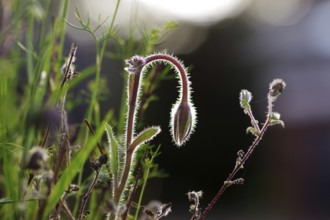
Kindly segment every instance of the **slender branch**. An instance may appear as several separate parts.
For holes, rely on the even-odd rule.
[[[57,219],[57,217],[62,208],[65,212],[69,220],[74,220],[74,218],[70,210],[67,206],[65,202],[67,197],[70,192],[77,191],[79,190],[79,187],[75,185],[70,185],[69,187],[64,193],[61,197],[60,201],[53,213],[51,219]]]
[[[241,161],[241,163],[239,166],[235,166],[235,167],[218,192],[211,202],[206,208],[203,212],[200,218],[200,220],[206,219],[205,218],[208,213],[212,208],[219,198],[223,193],[230,185],[231,184],[224,184],[227,182],[232,181],[232,180],[235,176],[237,173],[249,158],[253,152],[255,148],[259,143],[265,133],[265,132],[269,126],[270,120],[271,119],[270,114],[267,118],[265,123],[261,129],[260,134],[261,135],[257,136],[253,143],[245,154]]]
[[[260,131],[258,124],[253,115],[249,103],[253,97],[250,92],[246,90],[242,90],[240,94],[240,100],[241,106],[244,110],[244,112],[248,114],[251,120],[252,125],[258,130],[258,134],[256,134],[256,137],[251,146],[249,147],[247,152],[242,156],[239,155],[239,157],[236,162],[236,164],[233,170],[216,195],[212,200],[210,204],[206,207],[201,216],[199,220],[204,220],[206,216],[211,209],[226,189],[230,186],[234,184],[242,183],[242,179],[232,181],[235,176],[240,169],[242,169],[245,163],[250,157],[258,144],[263,137],[268,127],[277,124],[284,126],[284,122],[280,120],[280,115],[273,112],[273,105],[278,96],[281,94],[286,86],[286,83],[281,79],[274,79],[270,84],[269,91],[267,96],[268,102],[268,111],[266,120]]]
[[[84,120],[91,134],[94,135],[94,131],[91,125],[87,119]],[[101,146],[99,142],[97,142],[97,146],[101,154],[104,154]]]
[[[86,207],[88,200],[89,199],[93,189],[94,188],[96,184],[100,173],[100,169],[96,169],[96,174],[93,180],[93,181],[89,187],[87,191],[82,198],[82,202],[80,207],[77,220],[82,220],[84,216],[84,211]]]
[[[143,180],[143,181],[140,194],[137,205],[136,206],[136,213],[134,219],[135,220],[137,220],[140,208],[141,207],[142,197],[144,195],[144,191],[146,186],[147,179],[149,175],[150,169],[150,164],[147,165],[146,171],[147,172],[143,173],[143,178],[142,176],[142,172],[141,172],[143,164],[141,164],[140,169],[140,174]],[[147,151],[146,151],[142,160],[145,164],[146,163],[147,155]]]
[[[247,113],[249,116],[251,120],[251,122],[254,128],[257,129],[258,133],[262,132],[261,131],[260,128],[258,124],[258,122],[255,118],[252,112],[251,108],[250,107],[247,111]]]
[[[75,56],[77,49],[77,44],[75,43],[73,43],[71,47],[71,48],[70,52],[69,57],[66,64],[65,64],[66,66],[63,79],[60,86],[60,90],[62,89],[65,83],[70,77],[71,74],[74,74],[72,73],[71,72],[72,68],[71,70],[71,65],[73,64],[75,60]]]
[[[75,220],[75,219],[72,214],[66,203],[64,203],[63,202],[62,207],[67,216],[69,220]]]
[[[64,111],[65,100],[66,96],[66,90],[63,91],[64,86],[67,81],[74,75],[78,73],[74,71],[73,64],[74,64],[76,57],[76,52],[78,47],[76,42],[72,43],[69,55],[65,62],[63,66],[64,68],[64,75],[61,83],[60,88],[55,101],[55,105],[58,105],[59,99],[60,101],[60,96],[63,95],[62,99],[63,99],[60,104],[60,107],[61,111]],[[51,127],[51,124],[49,123],[48,122],[47,126],[43,140],[41,146],[44,147],[48,138]]]

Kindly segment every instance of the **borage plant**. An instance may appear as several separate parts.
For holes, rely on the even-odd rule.
[[[171,65],[179,76],[180,82],[180,92],[179,98],[172,108],[170,125],[172,133],[173,142],[178,146],[182,146],[187,141],[194,130],[196,123],[196,112],[191,100],[190,84],[187,72],[183,64],[174,57],[166,54],[154,54],[146,57],[135,56],[125,62],[129,65],[126,69],[128,73],[127,98],[127,114],[126,127],[124,136],[125,138],[124,147],[119,146],[118,142],[114,136],[111,127],[107,126],[108,135],[110,146],[110,155],[111,171],[113,175],[112,184],[112,196],[114,204],[114,208],[109,214],[111,219],[126,219],[128,204],[130,196],[130,187],[132,172],[135,166],[134,162],[137,151],[144,146],[145,143],[152,139],[161,131],[160,127],[150,127],[145,129],[137,135],[135,133],[136,115],[139,108],[141,92],[141,87],[144,74],[148,66],[156,62],[162,61]],[[163,217],[166,211],[167,214],[171,207],[167,205],[167,209],[160,213],[154,215],[155,220]],[[139,203],[136,210],[139,211]]]
[[[180,81],[179,98],[172,108],[170,124],[174,143],[180,147],[187,141],[194,130],[196,123],[196,112],[191,100],[190,84],[187,71],[181,62],[173,56],[165,54],[154,54],[146,57],[134,56],[126,61],[128,74],[127,89],[127,117],[125,129],[123,143],[116,137],[112,127],[104,122],[109,121],[109,115],[106,116],[103,122],[95,132],[86,118],[85,122],[93,137],[87,142],[85,146],[71,157],[72,149],[69,140],[68,125],[65,104],[68,85],[71,79],[78,74],[73,64],[76,58],[77,45],[74,43],[62,69],[64,74],[57,97],[53,120],[48,122],[44,132],[44,139],[41,147],[31,148],[26,167],[30,173],[28,184],[36,188],[35,192],[40,193],[38,214],[36,219],[58,219],[62,210],[66,215],[68,219],[75,219],[75,214],[78,220],[85,219],[89,212],[87,208],[97,183],[102,182],[101,176],[107,173],[105,181],[111,180],[111,184],[105,189],[112,195],[106,199],[107,219],[129,219],[131,206],[136,208],[135,219],[137,219],[141,210],[150,217],[154,219],[159,219],[167,215],[171,210],[171,203],[160,205],[158,211],[154,212],[141,205],[142,198],[149,171],[154,165],[154,159],[159,153],[159,147],[154,152],[147,143],[155,137],[161,130],[159,126],[153,126],[143,129],[140,133],[135,132],[136,128],[137,114],[140,104],[143,77],[148,67],[157,62],[163,62],[172,66],[179,77]],[[89,183],[72,184],[74,178],[77,173],[82,171],[82,166],[94,149],[93,145],[97,146],[101,155],[95,160],[90,162],[95,174]],[[76,201],[79,205],[77,212],[69,208],[66,201],[72,192],[85,192],[82,196],[78,195]],[[132,202],[132,196],[135,192],[141,177],[143,184],[138,203]],[[109,147],[105,150],[98,141],[102,135],[102,129],[106,130]],[[138,174],[134,176],[137,162],[141,162],[143,167]],[[58,146],[47,151],[44,146]],[[41,192],[40,187],[45,182],[45,192]],[[145,150],[143,158],[137,152]],[[51,151],[51,161],[47,154]]]

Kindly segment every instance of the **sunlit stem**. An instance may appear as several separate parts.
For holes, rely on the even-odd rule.
[[[189,85],[188,78],[186,70],[182,64],[178,60],[173,57],[169,55],[163,54],[154,54],[144,58],[138,56],[136,62],[141,61],[141,65],[134,66],[135,64],[135,60],[131,60],[132,63],[128,63],[134,68],[130,69],[129,68],[128,88],[128,109],[126,125],[126,137],[125,144],[127,155],[123,174],[114,198],[116,204],[118,204],[120,199],[124,192],[128,179],[130,170],[132,169],[131,165],[132,165],[133,154],[135,149],[131,148],[135,127],[136,116],[139,102],[139,93],[141,89],[142,74],[144,69],[150,64],[158,61],[162,61],[170,64],[174,66],[178,73],[181,81],[180,102],[188,105],[189,101]]]

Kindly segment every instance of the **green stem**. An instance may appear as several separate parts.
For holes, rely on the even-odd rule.
[[[69,0],[65,0],[63,4],[62,5],[60,14],[61,18],[64,18],[61,21],[59,30],[60,30],[59,36],[60,34],[59,50],[58,54],[59,56],[59,60],[62,60],[63,56],[63,53],[62,53],[64,45],[65,35],[66,23],[64,19],[68,16],[67,15],[69,4]]]
[[[135,216],[134,220],[137,220],[139,212],[139,210],[141,206],[142,200],[144,193],[148,178],[149,178],[150,169],[152,168],[155,157],[157,156],[160,148],[160,146],[158,146],[158,148],[152,154],[151,158],[149,159],[148,160],[146,155],[144,156],[145,164],[145,170],[143,177],[143,183],[139,197],[136,209],[137,210]],[[143,165],[144,164],[140,165],[143,166]]]
[[[139,210],[141,206],[142,200],[144,193],[147,182],[149,176],[150,170],[150,165],[152,164],[148,164],[147,168],[143,175],[143,184],[141,188],[141,190],[138,201],[136,208],[136,212],[135,215],[134,220],[137,220],[139,212]]]
[[[96,85],[93,89],[92,97],[88,110],[87,115],[86,117],[88,121],[92,121],[93,107],[97,107],[95,106],[98,105],[97,100],[99,89],[101,71],[101,67],[105,51],[106,50],[107,40],[110,36],[112,32],[114,24],[115,21],[117,16],[120,3],[120,0],[118,0],[115,9],[114,14],[111,21],[110,26],[104,38],[101,39],[96,42],[96,68],[95,85]],[[88,136],[88,132],[86,131],[85,140],[86,143]],[[99,46],[100,41],[102,44],[101,49]],[[97,120],[96,122],[97,126],[99,124],[97,122],[100,120]]]
[[[28,52],[26,53],[27,59],[27,68],[28,84],[32,89],[34,83],[33,82],[33,72],[34,68],[33,61],[33,57],[34,49],[33,45],[34,39],[33,41],[34,33],[34,18],[31,14],[28,18],[28,27],[27,38],[26,43],[27,41],[27,46]]]

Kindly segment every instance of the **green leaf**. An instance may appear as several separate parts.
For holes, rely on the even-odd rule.
[[[119,181],[118,177],[119,169],[119,156],[118,152],[119,146],[118,142],[115,137],[112,127],[108,124],[107,124],[105,128],[107,134],[108,142],[110,146],[110,155],[111,171],[113,175],[114,181],[116,183],[120,182]]]
[[[150,127],[145,129],[140,133],[138,134],[132,143],[130,147],[130,148],[135,150],[135,148],[146,142],[151,140],[161,132],[161,130],[159,126],[153,126],[155,127]]]
[[[272,112],[271,115],[270,122],[270,126],[273,126],[278,124],[282,126],[282,127],[286,126],[284,124],[284,121],[280,120],[280,113],[274,112]]]
[[[256,128],[252,127],[248,127],[246,130],[247,135],[249,133],[250,133],[255,136],[257,137],[261,134],[260,133]]]

